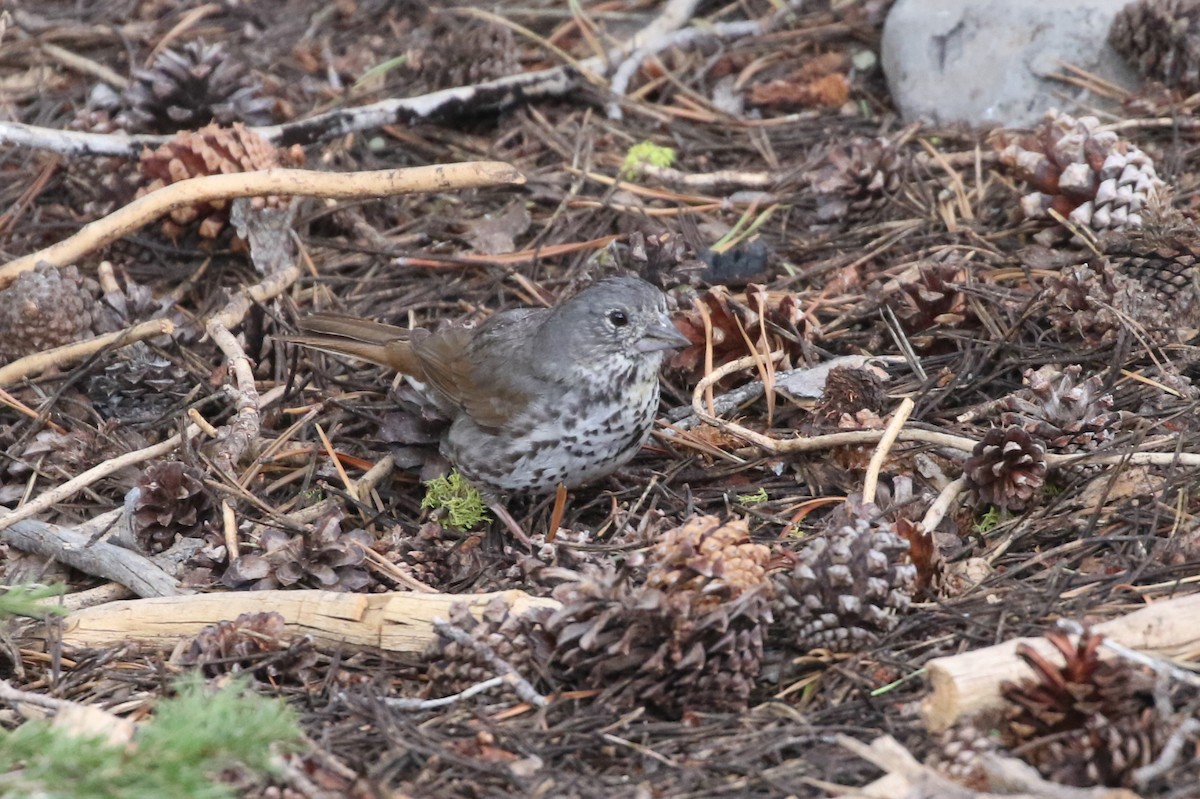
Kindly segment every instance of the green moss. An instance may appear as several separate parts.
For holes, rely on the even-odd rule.
[[[452,471],[448,476],[436,478],[426,483],[426,494],[422,501],[422,508],[431,509],[442,517],[442,522],[446,528],[462,532],[473,529],[483,522],[491,520],[486,511],[486,504],[478,491],[467,483],[457,471]]]
[[[660,146],[648,141],[643,141],[629,149],[619,175],[623,179],[635,178],[641,171],[643,165],[649,165],[663,168],[670,167],[676,162],[676,151],[672,148]]]

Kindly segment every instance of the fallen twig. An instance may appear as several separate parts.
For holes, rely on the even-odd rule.
[[[176,328],[169,319],[151,319],[122,330],[32,354],[0,367],[0,386],[8,386],[35,375],[41,374],[50,369],[77,362],[111,346],[121,346],[163,335],[171,335]]]

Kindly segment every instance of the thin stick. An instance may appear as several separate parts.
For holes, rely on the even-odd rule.
[[[25,356],[0,368],[0,386],[11,385],[33,375],[41,374],[53,367],[60,367],[77,362],[113,345],[123,345],[173,333],[176,326],[168,319],[152,319],[122,330]]]
[[[193,178],[166,186],[137,199],[106,217],[86,225],[70,238],[0,267],[0,287],[6,285],[19,274],[32,269],[42,260],[60,267],[72,263],[84,255],[132,233],[177,208],[215,200],[268,195],[318,196],[341,199],[390,196],[422,192],[435,192],[500,185],[521,185],[526,180],[516,168],[502,162],[468,162],[462,163],[356,173],[333,173],[291,169],[277,169]]]
[[[884,431],[868,465],[863,484],[863,503],[874,503],[880,471],[886,458],[915,407],[912,399],[907,397],[902,400],[893,417]]]
[[[200,432],[197,426],[189,425],[183,435],[177,434],[158,444],[118,456],[85,471],[76,477],[56,487],[44,491],[36,498],[17,509],[0,517],[0,530],[6,529],[16,523],[33,517],[68,499],[78,492],[102,479],[123,469],[156,458],[165,456],[182,443],[185,435],[189,440]]]

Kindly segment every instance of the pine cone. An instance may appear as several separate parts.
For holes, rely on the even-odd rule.
[[[1138,69],[1143,76],[1181,90],[1189,96],[1200,90],[1200,3],[1195,0],[1138,0],[1130,3],[1117,13],[1110,28],[1109,41],[1116,50]]]
[[[1049,279],[1044,287],[1041,299],[1048,307],[1046,316],[1054,329],[1081,339],[1093,346],[1110,347],[1133,322],[1141,335],[1148,335],[1152,341],[1159,342],[1172,335],[1176,329],[1166,308],[1157,303],[1143,288],[1138,280],[1116,272],[1106,260],[1100,259],[1092,265],[1080,265],[1066,268],[1058,275]]]
[[[897,614],[909,606],[916,583],[916,568],[907,560],[909,545],[886,522],[874,525],[859,516],[819,534],[798,553],[798,561],[792,570],[776,574],[773,579],[776,590],[775,614],[779,640],[799,651],[823,648],[836,652],[861,651],[873,645],[898,623]]]
[[[981,731],[973,724],[968,722],[954,726],[939,736],[939,746],[934,749],[926,763],[962,785],[977,790],[983,790],[989,787],[980,759],[980,755],[996,753],[1000,750],[999,742],[991,735]]]
[[[436,13],[416,30],[413,43],[406,53],[406,65],[426,91],[472,85],[519,73],[518,48],[508,27],[483,20],[459,17],[448,13]]]
[[[1065,665],[1057,666],[1028,645],[1019,645],[1017,652],[1036,675],[1018,684],[1004,683],[1001,693],[1011,706],[1000,733],[1008,748],[1020,747],[1030,761],[1048,778],[1074,785],[1124,785],[1132,769],[1152,761],[1162,737],[1155,715],[1148,681],[1141,678],[1125,660],[1102,661],[1097,654],[1103,637],[1088,631],[1074,645],[1063,631],[1054,630],[1044,636],[1062,655]]]
[[[204,471],[178,461],[159,461],[146,467],[138,479],[139,492],[133,501],[131,517],[132,531],[144,550],[152,554],[168,550],[173,544],[176,536],[187,537],[202,537],[211,519],[213,508],[212,497],[203,483]]]
[[[479,553],[479,536],[471,536],[457,541],[436,522],[432,521],[421,526],[414,534],[401,533],[388,545],[386,554],[398,567],[408,572],[415,579],[431,587],[446,590],[460,580],[464,580],[483,571],[483,565]]]
[[[42,262],[33,270],[22,273],[6,288],[0,292],[0,361],[10,360],[91,337],[93,320],[100,288],[95,281],[82,275],[74,265],[58,269]]]
[[[1001,424],[1019,426],[1045,444],[1048,449],[1061,453],[1071,453],[1094,450],[1113,438],[1121,423],[1121,415],[1110,410],[1113,404],[1112,394],[1103,393],[1103,380],[1098,374],[1081,381],[1082,366],[1072,365],[1063,370],[1048,365],[1035,370],[1027,370],[1024,375],[1025,389],[1004,399]]]
[[[299,534],[293,536],[282,530],[273,529],[265,531],[260,540],[261,554],[253,553],[241,556],[229,566],[222,578],[223,583],[232,588],[271,589],[299,585],[338,591],[354,591],[366,587],[370,577],[364,567],[365,549],[375,542],[365,530],[340,531],[341,513],[336,511],[325,516]]]
[[[976,491],[980,503],[993,505],[1011,511],[1023,511],[1041,491],[1046,473],[1045,445],[1020,426],[992,427],[975,447],[972,455],[964,464],[964,473],[970,486]]]
[[[610,565],[587,568],[574,580],[555,587],[554,596],[565,605],[543,623],[554,645],[551,661],[561,679],[572,687],[601,690],[600,702],[618,708],[649,705],[671,716],[692,710],[745,710],[761,665],[765,627],[771,621],[770,585],[764,578],[768,548],[749,543],[742,523],[721,526],[714,518],[704,516],[672,531],[651,552],[646,584],[638,585],[629,567],[619,572]]]
[[[180,404],[189,393],[192,383],[187,371],[170,360],[157,354],[140,341],[110,353],[102,372],[89,378],[87,392],[97,410],[104,418],[115,419],[127,424],[139,424],[163,419],[171,408]]]
[[[827,165],[809,176],[812,186],[817,195],[817,222],[836,222],[846,217],[863,218],[872,216],[885,205],[900,189],[901,182],[904,178],[905,162],[898,148],[887,139],[853,138],[849,144],[830,150],[826,157]]]
[[[275,612],[243,613],[234,621],[225,621],[203,628],[180,653],[179,661],[182,666],[199,668],[206,677],[250,671],[257,679],[274,681],[280,678],[288,678],[301,683],[307,681],[309,672],[317,660],[317,654],[310,640],[304,637],[290,642],[283,616]]]
[[[548,654],[545,640],[538,623],[548,614],[540,612],[523,615],[511,614],[509,604],[503,597],[496,597],[489,602],[477,620],[466,603],[454,603],[449,614],[451,624],[469,633],[479,646],[475,648],[463,645],[440,634],[428,647],[424,657],[429,662],[427,696],[438,697],[458,693],[476,684],[498,676],[496,668],[482,653],[487,652],[499,657],[527,680],[537,682],[544,672]]]
[[[693,344],[672,355],[667,362],[669,366],[695,373],[702,372],[706,348],[706,328],[711,327],[714,367],[755,352],[769,352],[784,349],[787,355],[777,368],[786,369],[803,360],[808,337],[803,318],[803,312],[796,295],[789,292],[771,292],[755,284],[748,284],[743,296],[734,295],[725,286],[714,286],[695,299],[692,307],[677,316],[675,325]]]
[[[1026,218],[1048,219],[1051,208],[1082,226],[1099,232],[1141,227],[1143,221],[1142,212],[1151,197],[1166,185],[1158,178],[1152,159],[1137,147],[1110,131],[1097,131],[1099,120],[1093,117],[1078,118],[1051,109],[1035,133],[1010,143],[1002,138],[1001,162],[1013,169],[1018,177],[1031,183],[1036,191],[1022,198],[1021,207]]]
[[[837,221],[849,216],[860,218],[868,216],[882,207],[899,191],[904,164],[902,156],[894,144],[885,138],[868,139],[859,137],[844,146],[832,149],[827,156],[827,165],[810,175],[811,185],[817,196],[817,220],[824,223]]]
[[[967,282],[967,271],[963,261],[951,262],[928,261],[920,264],[915,272],[907,274],[900,282],[899,302],[895,305],[894,310],[906,333],[916,334],[935,329],[944,329],[958,327],[971,315],[966,296],[962,291]],[[913,345],[926,350],[940,339],[936,336],[925,335],[912,338]]]
[[[1117,273],[1135,279],[1150,299],[1149,305],[1170,321],[1181,337],[1187,337],[1185,330],[1200,327],[1200,237],[1195,230],[1195,223],[1172,210],[1165,210],[1165,219],[1151,208],[1142,230],[1105,235],[1100,242],[1106,257],[1113,263]]]
[[[123,93],[122,100],[127,109],[117,120],[130,130],[166,133],[195,129],[214,122],[226,126],[238,122],[251,126],[270,125],[274,99],[262,96],[262,86],[241,61],[227,55],[222,45],[193,41],[176,50],[163,50],[148,69],[135,70],[131,81]]]
[[[141,196],[164,186],[193,177],[258,170],[282,165],[280,152],[260,136],[239,123],[235,123],[229,128],[210,125],[193,132],[180,132],[169,142],[154,150],[145,149],[141,155],[140,166],[143,176],[149,183],[137,193]],[[205,238],[216,238],[228,220],[228,204],[224,199],[173,209],[163,225],[164,234],[174,238],[180,236],[186,226],[199,221],[198,234]],[[284,202],[283,197],[254,198],[255,207],[276,206]]]
[[[815,428],[837,427],[844,416],[853,417],[863,410],[876,415],[885,409],[887,402],[882,380],[873,370],[839,365],[829,370],[821,396],[813,407],[812,416]]]
[[[101,463],[145,445],[145,439],[132,434],[113,423],[105,422],[96,429],[82,427],[63,433],[48,429],[39,432],[7,466],[7,472],[17,476],[24,476],[35,468],[41,473],[56,478],[72,478]],[[117,478],[123,481],[127,474],[130,485],[137,472],[127,468]]]

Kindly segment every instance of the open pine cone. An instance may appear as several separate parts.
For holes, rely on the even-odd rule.
[[[1001,692],[1011,707],[1001,727],[1001,739],[1008,748],[1018,748],[1049,779],[1074,786],[1127,786],[1131,770],[1154,761],[1165,738],[1161,723],[1155,712],[1148,680],[1141,678],[1125,660],[1104,661],[1099,658],[1100,635],[1085,633],[1075,645],[1064,632],[1056,630],[1045,635],[1066,662],[1060,667],[1027,645],[1018,646],[1018,654],[1033,670],[1036,676],[1019,684],[1005,683]]]
[[[1021,207],[1026,218],[1047,219],[1051,209],[1082,226],[1098,232],[1141,227],[1144,208],[1154,193],[1166,185],[1158,178],[1153,161],[1146,153],[1113,132],[1098,130],[1100,123],[1094,116],[1077,118],[1051,109],[1033,134],[1011,141],[1002,137],[1001,162],[1012,169],[1018,177],[1030,183],[1035,191],[1022,198]]]
[[[260,590],[294,586],[304,586],[341,591],[355,591],[363,588],[369,583],[369,576],[363,564],[366,558],[365,548],[375,542],[368,532],[359,529],[341,533],[341,512],[333,512],[326,515],[297,535],[291,535],[283,530],[271,529],[263,533],[260,540],[262,552],[243,555],[231,564],[221,580],[230,587]]]
[[[1019,426],[1044,443],[1050,450],[1061,453],[1073,453],[1094,450],[1113,438],[1121,423],[1121,415],[1110,410],[1113,404],[1112,395],[1103,391],[1103,380],[1098,374],[1081,380],[1082,367],[1074,364],[1063,369],[1048,365],[1035,370],[1027,370],[1024,376],[1025,388],[1005,398],[1001,424]]]
[[[834,222],[848,217],[861,218],[869,216],[884,206],[899,190],[903,178],[904,160],[895,144],[884,138],[860,138],[853,139],[845,146],[834,148],[827,154],[827,164],[810,176],[811,185],[817,197],[817,219],[821,222]]]
[[[210,493],[203,483],[204,471],[178,461],[160,461],[151,464],[144,469],[138,480],[139,491],[132,505],[131,524],[134,535],[145,551],[156,554],[170,548],[176,537],[198,537],[203,535],[211,520],[213,501]]]
[[[1006,427],[994,427],[988,430],[964,465],[964,473],[968,483],[975,491],[981,504],[992,505],[1011,511],[1021,511],[1028,507],[1040,493],[1044,483],[1047,468],[1045,458],[1046,445],[1020,426],[1013,425]]]
[[[308,672],[316,662],[317,654],[310,640],[303,638],[293,641],[289,640],[283,616],[276,612],[243,613],[233,621],[226,621],[203,628],[188,645],[183,646],[178,658],[181,665],[198,668],[208,677],[250,671],[260,680],[276,680],[283,677],[299,682],[305,681]]]
[[[1200,3],[1195,0],[1136,0],[1127,5],[1114,17],[1108,38],[1114,49],[1134,65],[1143,76],[1181,90],[1189,96],[1200,90]]]
[[[475,648],[461,644],[440,634],[427,647],[425,658],[429,664],[427,674],[429,682],[425,692],[427,696],[438,697],[457,693],[479,683],[498,676],[497,670],[484,653],[494,654],[526,679],[537,683],[545,670],[548,651],[539,623],[547,614],[539,610],[522,616],[512,613],[508,602],[502,597],[495,597],[483,610],[477,618],[466,603],[455,603],[449,614],[449,623],[469,633],[478,644]]]
[[[908,608],[916,586],[917,572],[907,556],[909,545],[887,522],[871,523],[860,516],[820,533],[799,552],[794,568],[773,576],[776,592],[775,611],[777,638],[793,649],[804,652],[819,648],[840,652],[862,651],[875,643],[898,623],[898,613]]]
[[[262,86],[241,61],[228,55],[222,45],[193,41],[176,50],[167,49],[158,54],[149,69],[137,69],[122,96],[126,109],[117,119],[131,130],[172,133],[182,130],[191,130],[213,123],[228,125],[238,122],[251,126],[270,125],[273,99],[262,96]]]
[[[571,687],[601,690],[600,702],[618,708],[648,705],[671,717],[690,710],[744,710],[760,669],[766,625],[771,621],[770,584],[764,578],[769,549],[749,542],[744,524],[735,522],[723,526],[713,517],[700,517],[667,534],[650,553],[646,585],[639,585],[632,568],[587,567],[573,580],[557,586],[553,594],[564,606],[543,623],[553,645],[551,664],[560,680]]]

